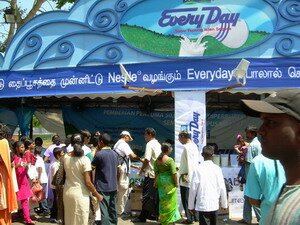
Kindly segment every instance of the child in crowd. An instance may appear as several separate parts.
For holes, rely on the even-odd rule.
[[[17,180],[19,190],[17,193],[17,199],[21,202],[23,213],[24,219],[24,223],[27,224],[31,224],[29,225],[35,224],[32,220],[30,216],[29,200],[28,199],[33,196],[32,195],[29,182],[27,178],[27,175],[26,168],[28,164],[25,158],[23,158],[24,153],[25,149],[23,142],[19,141],[14,143],[14,152],[13,161],[15,165]]]
[[[43,188],[44,195],[46,196],[46,191],[48,180],[44,161],[42,157],[41,156],[42,148],[35,148],[34,154],[37,159],[35,164],[36,170],[37,168],[38,180],[39,182]],[[39,208],[34,212],[39,213],[43,213],[48,215],[50,212],[47,201],[46,197],[44,200],[42,200],[39,204]]]
[[[236,138],[237,140],[237,145],[234,146],[235,151],[238,153],[238,160],[241,167],[240,171],[239,171],[237,179],[239,180],[240,184],[240,188],[243,189],[243,184],[247,183],[246,182],[245,175],[245,159],[248,149],[248,145],[249,145],[245,140],[242,135],[238,134]]]
[[[58,223],[58,219],[57,202],[57,197],[56,186],[52,185],[53,182],[52,182],[55,175],[59,168],[60,164],[60,159],[64,154],[63,148],[57,147],[53,149],[53,154],[55,158],[55,161],[51,164],[50,169],[50,186],[53,192],[53,204],[51,209],[50,220],[53,223]]]
[[[32,139],[25,139],[24,143],[25,149],[24,156],[22,156],[26,159],[27,163],[30,163],[31,165],[35,165],[36,159],[36,158],[33,153],[34,152],[35,144]]]
[[[43,159],[44,156],[44,152],[45,154],[46,149],[47,148],[43,147],[43,141],[41,137],[36,137],[34,141],[35,143],[35,149],[41,149],[41,151],[40,155]]]

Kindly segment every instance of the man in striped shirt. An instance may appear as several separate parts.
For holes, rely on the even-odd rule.
[[[261,135],[262,153],[267,157],[273,159],[279,159],[284,168],[286,176],[286,183],[282,189],[277,200],[269,212],[269,216],[266,220],[265,225],[300,225],[300,138],[300,89],[288,90],[282,90],[272,94],[267,98],[262,101],[248,100],[242,100],[242,107],[245,113],[250,116],[260,116],[263,122],[259,130],[259,134]]]

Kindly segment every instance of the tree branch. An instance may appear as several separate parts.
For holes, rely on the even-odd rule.
[[[5,41],[5,45],[8,46],[12,39],[14,35],[15,31],[15,24],[13,23],[11,23],[9,27],[9,30],[7,38]]]
[[[35,16],[43,4],[46,0],[36,0],[32,8],[23,20],[23,24]]]

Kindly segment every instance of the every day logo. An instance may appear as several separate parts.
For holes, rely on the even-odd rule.
[[[245,21],[240,19],[240,13],[223,12],[221,8],[216,6],[209,7],[197,8],[199,7],[164,10],[161,14],[161,17],[158,22],[159,26],[164,27],[184,26],[189,25],[196,28],[195,31],[201,33],[195,41],[183,35],[180,41],[181,45],[180,47],[179,56],[200,56],[204,55],[205,50],[209,47],[209,43],[201,41],[205,36],[211,36],[215,38],[224,45],[233,49],[241,47],[248,39],[249,32],[248,27]],[[192,28],[187,31],[193,32]]]
[[[276,24],[276,14],[273,8],[263,1],[255,0],[261,7],[257,8],[252,7],[253,1],[251,4],[241,0],[230,1],[222,0],[166,0],[162,1],[158,0],[153,0],[149,1],[143,1],[126,11],[121,21],[121,33],[124,38],[129,44],[142,51],[170,57],[191,57],[214,56],[221,55],[223,56],[235,54],[255,45],[268,37],[274,29],[273,25]],[[148,10],[155,4],[155,11]],[[267,8],[267,13],[261,10]],[[147,20],[140,19],[145,16]]]
[[[195,7],[193,8],[171,9],[162,11],[161,17],[157,23],[162,27],[172,26],[171,27],[178,25],[183,26],[188,24],[191,25],[196,25],[197,28],[201,28],[204,25],[209,25],[217,23],[224,23],[228,24],[232,26],[236,26],[240,15],[240,13],[223,13],[220,7],[203,7],[199,13],[199,8]]]

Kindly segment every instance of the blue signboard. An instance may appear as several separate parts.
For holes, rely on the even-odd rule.
[[[1,98],[28,96],[39,96],[102,93],[118,93],[126,91],[122,87],[124,83],[124,78],[121,74],[119,66],[115,65],[103,66],[52,69],[46,70],[22,71],[4,71],[0,73],[0,84]],[[233,70],[240,61],[236,59],[224,59],[220,60],[201,60],[175,61],[125,65],[132,80],[128,85],[135,87],[174,91],[177,90],[208,90],[222,88],[230,85],[237,84],[236,79],[233,75]],[[274,88],[296,88],[300,86],[300,58],[274,58],[272,59],[249,59],[250,65],[247,75],[247,84],[241,89]]]

